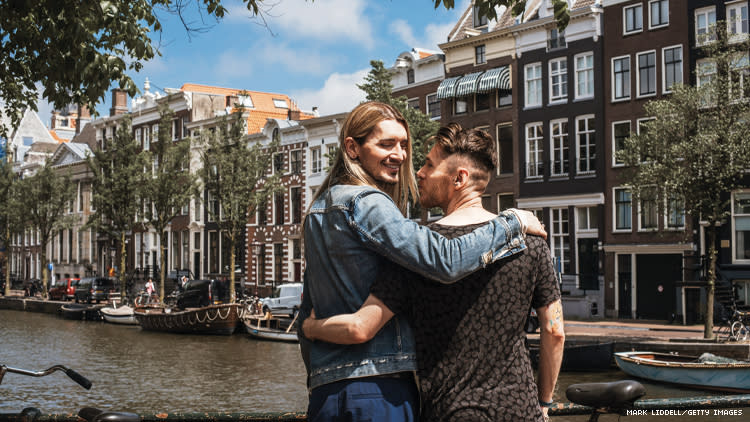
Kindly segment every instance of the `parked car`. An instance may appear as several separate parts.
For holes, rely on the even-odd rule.
[[[109,299],[110,293],[117,292],[117,284],[113,278],[103,277],[89,277],[80,279],[76,287],[74,295],[76,303],[80,302],[91,303],[94,301],[98,303],[103,300],[105,301]]]
[[[77,278],[62,278],[57,280],[51,287],[49,291],[49,295],[50,299],[55,300],[69,300],[74,298],[75,287],[77,283],[81,279]]]
[[[272,296],[261,299],[262,309],[264,313],[270,312],[273,315],[284,315],[293,316],[298,312],[302,299],[303,283],[288,283],[279,286],[275,289]]]
[[[218,280],[188,280],[182,291],[177,294],[176,303],[177,307],[182,309],[194,307],[200,307],[228,302],[229,298],[228,290],[226,293]]]

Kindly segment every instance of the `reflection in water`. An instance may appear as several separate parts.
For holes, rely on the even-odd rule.
[[[211,336],[172,335],[141,331],[140,327],[124,326],[95,322],[69,321],[50,315],[0,310],[0,362],[8,366],[40,371],[55,364],[65,364],[93,381],[91,390],[86,391],[60,372],[40,379],[16,374],[7,374],[0,386],[0,412],[16,412],[26,407],[37,407],[45,413],[73,412],[85,406],[136,412],[194,412],[198,411],[263,412],[306,411],[307,402],[304,367],[296,344],[254,341],[243,335]]]

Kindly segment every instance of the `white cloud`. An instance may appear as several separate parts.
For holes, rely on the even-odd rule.
[[[400,39],[404,44],[410,48],[416,47],[439,51],[438,44],[446,43],[448,35],[470,4],[470,0],[461,0],[453,10],[449,19],[444,23],[431,23],[425,26],[421,34],[414,35],[414,31],[409,22],[403,19],[394,20],[389,26],[389,31]]]
[[[214,74],[227,78],[246,78],[255,72],[268,72],[324,76],[330,73],[338,60],[334,57],[311,49],[296,49],[286,45],[274,44],[264,41],[250,48],[241,51],[235,50],[224,51],[219,57],[214,69]]]
[[[317,0],[313,1],[282,1],[270,12],[267,19],[272,31],[282,36],[297,39],[309,38],[314,40],[330,42],[338,42],[345,41],[363,46],[368,49],[374,47],[373,27],[365,12],[367,0]]]
[[[349,111],[355,106],[365,99],[365,93],[355,85],[363,83],[364,78],[371,69],[367,68],[348,74],[332,73],[319,90],[302,90],[290,93],[293,100],[297,101],[301,109],[308,111],[317,105],[320,115],[326,115]]]

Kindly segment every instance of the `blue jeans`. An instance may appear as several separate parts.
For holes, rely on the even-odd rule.
[[[415,381],[411,379],[379,377],[366,377],[368,378],[349,379],[323,385],[313,389],[308,408],[308,422],[414,422],[418,420],[419,396]]]

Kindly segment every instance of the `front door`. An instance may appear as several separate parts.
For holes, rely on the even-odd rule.
[[[583,290],[599,290],[599,264],[598,239],[594,238],[578,238],[578,256],[580,285],[579,288]]]
[[[199,279],[201,278],[200,271],[200,259],[201,257],[200,252],[195,252],[193,261],[194,263],[194,268],[193,272],[194,278]]]
[[[682,256],[678,254],[648,254],[646,255],[636,255],[637,308],[637,317],[644,319],[671,320],[676,308],[675,282],[682,281]]]
[[[618,317],[628,319],[632,318],[632,314],[631,310],[632,304],[632,255],[628,254],[617,255],[618,281]]]

